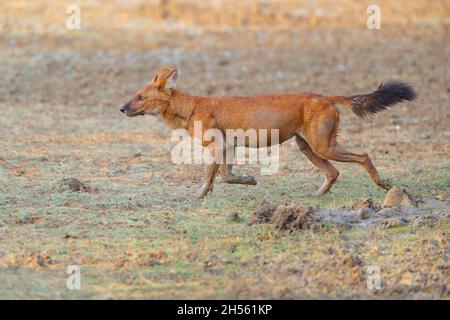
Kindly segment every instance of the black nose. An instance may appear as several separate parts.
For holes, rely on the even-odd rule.
[[[123,113],[125,113],[125,111],[126,111],[124,107],[123,107],[119,110]]]

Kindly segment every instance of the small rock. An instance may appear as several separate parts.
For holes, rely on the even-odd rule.
[[[45,267],[53,263],[49,255],[44,253],[45,254],[38,254],[36,257],[36,264],[41,267]]]
[[[89,191],[90,187],[85,183],[77,179],[73,178],[63,178],[62,180],[58,182],[57,186],[58,188],[61,192],[68,191],[73,191],[77,192],[82,191]]]
[[[227,217],[227,222],[240,222],[242,220],[238,213],[236,212],[234,212],[230,214]]]
[[[235,244],[233,244],[229,246],[228,251],[232,253],[236,252],[237,248],[237,245]]]
[[[208,260],[203,262],[204,268],[209,268],[213,266],[213,263],[210,261]]]
[[[220,66],[226,66],[230,64],[230,61],[227,59],[221,59],[223,60],[219,60],[218,63]]]
[[[45,265],[45,261],[43,257],[39,255],[38,255],[36,259],[36,263],[40,266],[44,266]]]

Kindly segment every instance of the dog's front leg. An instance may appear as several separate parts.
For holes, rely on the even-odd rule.
[[[208,172],[203,184],[202,185],[200,189],[196,192],[195,197],[199,199],[203,198],[206,195],[211,191],[213,190],[213,186],[215,177],[218,171],[220,165],[216,163],[211,163],[208,168]]]
[[[223,158],[224,151],[215,149],[215,143],[210,143],[207,147],[213,162],[208,166],[207,174],[205,178],[204,182],[198,191],[196,192],[195,197],[198,199],[200,199],[207,195],[208,193],[213,191],[213,187],[215,178],[218,171]],[[216,158],[216,154],[220,156]]]

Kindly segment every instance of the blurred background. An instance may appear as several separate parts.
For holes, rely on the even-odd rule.
[[[74,102],[73,91],[77,91],[76,99],[82,99],[83,103],[108,104],[129,94],[152,76],[161,65],[171,64],[180,67],[180,86],[200,94],[254,94],[268,91],[315,91],[332,94],[351,93],[371,89],[381,81],[395,78],[411,82],[418,88],[426,86],[426,91],[435,93],[426,100],[432,104],[442,104],[442,95],[447,95],[448,68],[449,2],[444,0],[424,1],[376,1],[381,10],[381,30],[370,30],[366,27],[368,2],[342,0],[336,1],[324,0],[228,1],[160,0],[140,1],[136,0],[90,1],[54,1],[50,0],[24,1],[7,0],[0,3],[0,31],[3,62],[1,66],[1,99],[6,102],[9,97],[37,101],[51,101],[65,104]],[[79,6],[81,14],[81,30],[72,30],[65,27],[70,14],[65,11],[72,5]],[[20,89],[22,95],[10,95]]]

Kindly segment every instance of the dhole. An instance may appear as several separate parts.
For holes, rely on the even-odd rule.
[[[402,101],[410,101],[416,99],[416,94],[410,85],[400,82],[389,82],[382,84],[373,93],[350,96],[327,96],[311,93],[280,94],[245,97],[210,97],[192,96],[175,89],[178,73],[176,68],[164,67],[152,80],[136,93],[132,99],[119,110],[130,117],[147,114],[157,115],[171,128],[186,128],[193,138],[194,121],[201,121],[204,129],[216,128],[225,133],[225,129],[279,129],[279,144],[294,137],[300,149],[308,159],[322,171],[326,179],[314,195],[322,195],[328,192],[338,177],[339,172],[329,161],[349,162],[361,165],[369,174],[372,180],[379,186],[387,190],[391,189],[391,183],[381,178],[368,155],[364,153],[359,154],[351,152],[342,147],[336,140],[339,126],[339,113],[336,104],[343,105],[361,118],[372,115]],[[202,198],[212,189],[215,177],[220,167],[223,180],[228,183],[255,185],[254,177],[233,175],[231,164],[213,163],[209,165],[207,175],[196,196]],[[202,141],[203,146],[213,150],[211,141]],[[223,149],[224,154],[228,151]]]

